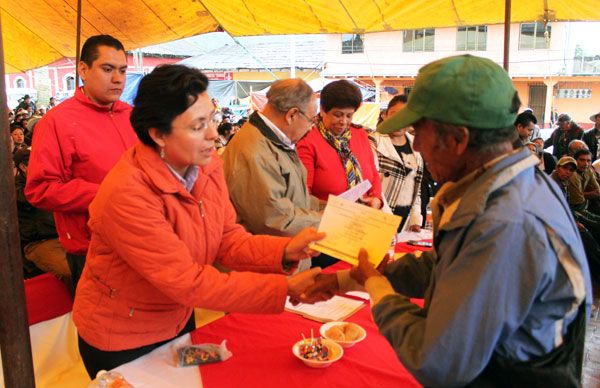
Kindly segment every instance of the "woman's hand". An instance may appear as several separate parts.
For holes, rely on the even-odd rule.
[[[318,233],[315,228],[305,228],[292,238],[285,248],[283,261],[287,262],[291,261],[295,262],[300,260],[314,257],[319,255],[320,252],[310,249],[309,244],[313,242],[321,240],[325,237],[325,233]]]
[[[420,232],[421,230],[421,229],[420,225],[416,224],[412,225],[410,225],[407,229],[412,232]]]
[[[381,209],[383,203],[382,203],[381,199],[380,199],[376,197],[371,197],[365,196],[359,199],[364,204],[370,207],[377,209]]]
[[[361,249],[359,253],[358,258],[359,263],[358,266],[352,268],[350,274],[353,279],[360,284],[364,285],[368,278],[375,276],[382,276],[382,273],[385,269],[389,260],[389,255],[386,255],[379,267],[379,270],[374,268],[374,266],[369,262],[368,258],[368,254],[365,249]]]
[[[317,267],[301,272],[293,276],[287,278],[288,288],[288,293],[294,305],[301,302],[308,303],[314,303],[315,301],[322,300],[315,295],[309,296],[304,293],[311,286],[315,285],[315,278],[321,273],[321,268]]]
[[[339,286],[336,273],[324,274],[320,273],[315,279],[314,283],[304,290],[301,296],[304,300],[300,301],[291,299],[292,304],[296,304],[301,302],[308,303],[314,303],[331,299],[339,290]]]

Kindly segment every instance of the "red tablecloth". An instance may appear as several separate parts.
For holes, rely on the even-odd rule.
[[[400,242],[395,245],[395,252],[398,253],[411,253],[417,251],[427,251],[432,249],[430,248],[418,246],[410,245],[405,242]],[[432,240],[422,240],[428,242],[432,242]]]
[[[223,318],[192,332],[192,343],[220,343],[223,339],[227,339],[227,345],[233,354],[232,358],[223,362],[200,367],[203,386],[207,388],[222,387],[266,388],[271,387],[301,388],[314,387],[416,387],[420,386],[398,360],[393,350],[384,337],[379,334],[370,314],[369,307],[364,307],[347,320],[356,323],[367,329],[367,336],[365,340],[351,348],[346,348],[343,358],[324,369],[315,369],[307,367],[292,354],[292,345],[301,338],[301,332],[308,336],[312,327],[316,337],[321,324],[288,312],[278,315],[229,314]]]
[[[365,340],[351,348],[347,348],[341,360],[324,369],[315,369],[307,367],[293,355],[291,349],[293,344],[302,338],[301,334],[310,335],[311,327],[317,337],[321,323],[309,320],[298,315],[286,312],[276,315],[230,314],[191,333],[192,343],[220,343],[223,339],[227,339],[227,346],[233,352],[233,357],[227,361],[200,367],[204,388],[222,387],[267,388],[271,387],[302,388],[319,386],[326,387],[421,387],[399,361],[392,347],[380,333],[372,318],[368,303],[365,306],[346,320],[360,325],[368,332]],[[350,267],[347,263],[339,262],[324,271],[331,272]],[[414,300],[417,304],[422,305],[422,300]]]
[[[44,274],[25,281],[25,293],[29,325],[52,319],[67,313],[72,310],[73,301],[66,285],[50,274]]]

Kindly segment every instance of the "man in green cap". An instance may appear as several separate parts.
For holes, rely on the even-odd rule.
[[[395,350],[402,364],[425,386],[577,386],[581,373],[585,321],[591,310],[591,285],[585,255],[573,216],[559,188],[547,175],[535,168],[539,161],[528,149],[512,150],[511,144],[516,138],[514,123],[520,103],[516,90],[505,71],[490,60],[469,55],[463,55],[438,60],[421,68],[405,108],[381,124],[377,131],[386,133],[412,125],[415,131],[414,147],[422,156],[434,179],[442,185],[433,201],[434,249],[418,257],[409,254],[377,271],[367,260],[365,250],[359,254],[359,266],[336,274],[335,278],[323,276],[311,292],[355,289],[359,283],[370,293],[374,320]],[[426,299],[423,309],[411,303],[410,297]]]

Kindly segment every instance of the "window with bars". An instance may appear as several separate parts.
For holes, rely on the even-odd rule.
[[[65,78],[65,86],[66,90],[70,91],[75,89],[75,80],[74,76],[70,76],[70,75],[66,77]]]
[[[520,25],[519,46],[519,50],[536,49],[545,49],[549,48],[551,33],[551,25],[549,22],[545,27],[543,22],[537,22],[535,23],[523,23]]]
[[[364,34],[342,34],[342,54],[364,53]]]
[[[413,52],[434,51],[434,47],[435,29],[419,29],[417,30],[407,30],[403,32],[403,52]]]
[[[487,26],[482,25],[478,26],[458,27],[457,34],[457,39],[456,43],[457,51],[485,51],[487,44]]]

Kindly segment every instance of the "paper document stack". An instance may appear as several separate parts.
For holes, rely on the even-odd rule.
[[[304,316],[306,318],[320,322],[342,321],[350,316],[360,309],[364,305],[364,301],[347,298],[336,295],[332,298],[326,301],[313,304],[301,304],[294,306],[291,304],[288,297],[285,306],[285,310],[294,313]]]

